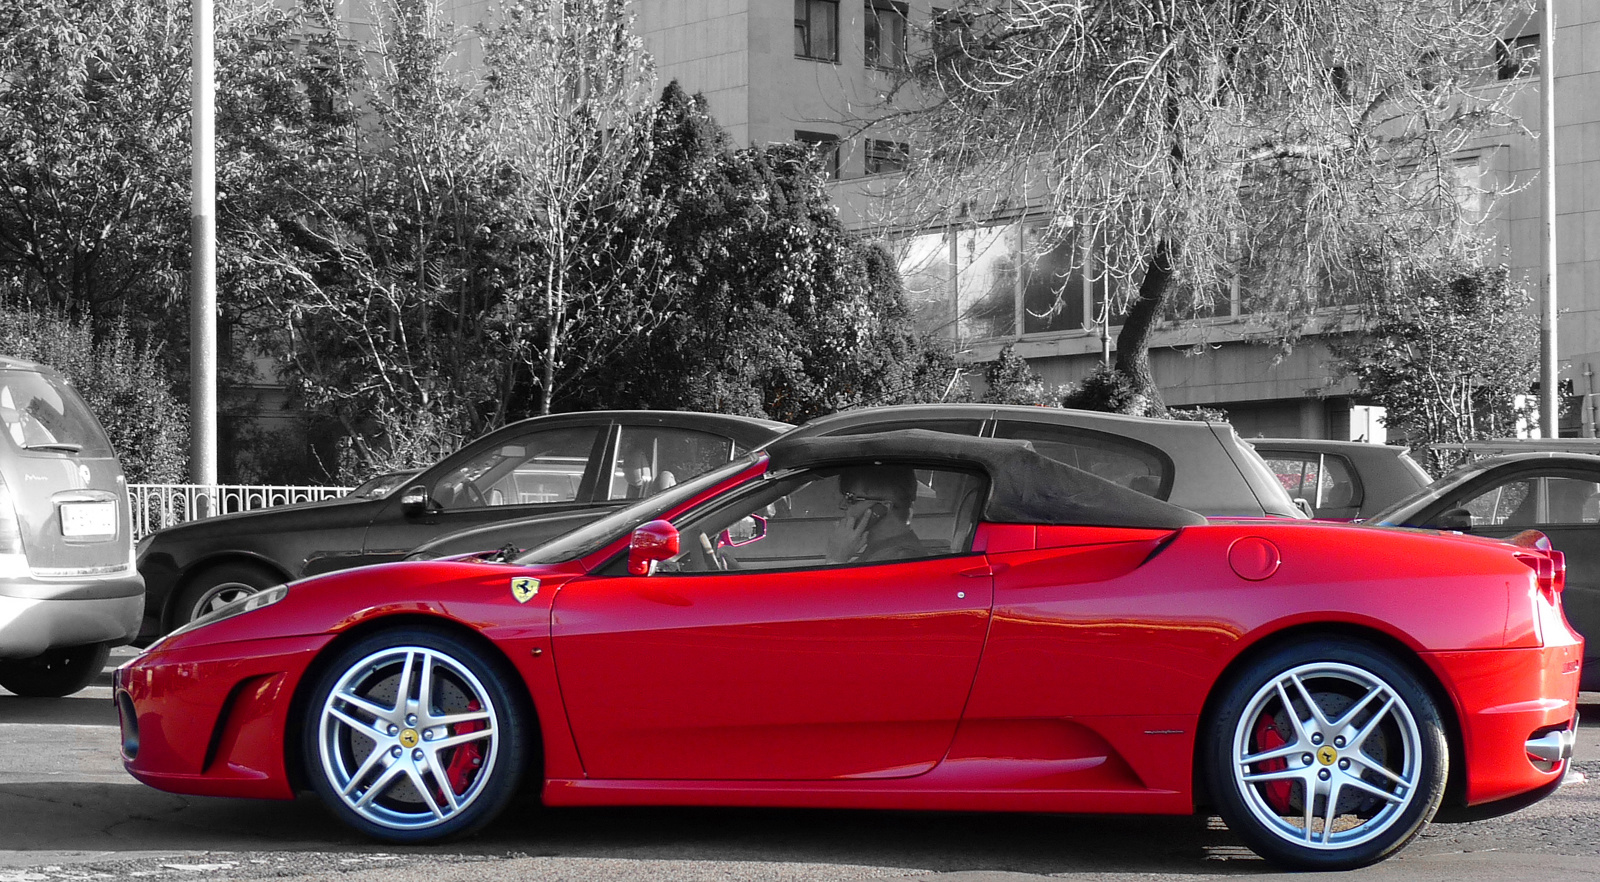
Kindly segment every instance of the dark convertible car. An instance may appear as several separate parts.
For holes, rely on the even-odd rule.
[[[356,566],[398,560],[416,546],[442,534],[539,513],[579,513],[580,523],[728,462],[791,428],[786,423],[736,416],[672,411],[602,411],[535,417],[491,432],[417,475],[400,490],[376,497],[351,497],[217,517],[183,524],[156,533],[139,542],[137,564],[148,589],[141,637],[147,639],[180,626],[231,600],[298,578]]]

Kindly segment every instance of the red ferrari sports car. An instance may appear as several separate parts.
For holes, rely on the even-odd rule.
[[[1570,762],[1582,644],[1562,613],[1563,559],[1532,533],[1513,543],[1431,532],[1285,521],[1213,521],[1037,454],[1028,443],[910,432],[780,441],[760,452],[619,511],[514,560],[486,557],[381,565],[331,574],[252,595],[170,634],[116,674],[125,766],[139,780],[171,792],[285,799],[310,787],[353,827],[384,840],[413,843],[471,832],[495,817],[523,784],[539,786],[546,805],[709,805],[1181,814],[1209,805],[1256,851],[1287,866],[1347,869],[1396,852],[1445,805],[1507,811],[1555,789]]]

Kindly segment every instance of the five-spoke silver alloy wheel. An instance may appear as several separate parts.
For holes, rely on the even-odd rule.
[[[494,776],[502,745],[502,721],[491,692],[466,664],[441,649],[419,645],[402,645],[375,650],[347,667],[322,700],[318,712],[315,747],[328,791],[359,818],[385,830],[422,832],[448,825],[477,802]]]
[[[1249,700],[1234,727],[1232,741],[1232,777],[1247,809],[1261,827],[1290,843],[1310,849],[1344,850],[1370,842],[1392,828],[1418,796],[1422,773],[1422,739],[1416,719],[1393,685],[1374,673],[1351,664],[1328,661],[1300,664],[1263,684]]]

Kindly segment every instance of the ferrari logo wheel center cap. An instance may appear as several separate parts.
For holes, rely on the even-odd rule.
[[[1325,745],[1318,750],[1317,754],[1317,758],[1320,763],[1325,766],[1330,766],[1334,764],[1337,758],[1337,751],[1331,746]]]
[[[407,749],[415,747],[419,741],[419,735],[416,729],[408,728],[403,730],[399,735],[399,743]]]

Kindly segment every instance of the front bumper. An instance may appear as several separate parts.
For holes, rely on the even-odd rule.
[[[139,576],[131,574],[109,578],[0,580],[0,658],[22,658],[36,656],[51,648],[77,646],[95,643],[125,644],[137,635],[142,617],[144,585]]]
[[[292,800],[294,791],[286,762],[285,738],[298,738],[298,731],[289,731],[290,702],[313,657],[333,638],[327,635],[236,642],[145,653],[117,670],[114,689],[121,723],[124,767],[139,781],[162,790],[186,794]]]
[[[1465,806],[1475,806],[1504,800],[1546,788],[1561,780],[1569,766],[1576,735],[1579,674],[1583,646],[1582,642],[1545,647],[1436,653],[1425,656],[1455,699],[1461,730],[1461,755],[1465,768]]]

